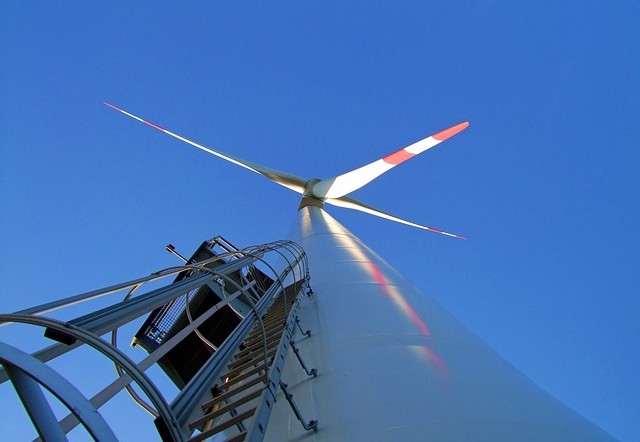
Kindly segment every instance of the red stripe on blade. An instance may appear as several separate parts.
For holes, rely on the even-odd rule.
[[[468,238],[458,235],[446,232],[436,228],[425,226],[427,229],[428,230],[437,233],[453,237],[463,240],[467,240]]]
[[[458,124],[442,131],[432,136],[435,140],[443,141],[457,134],[469,126],[469,122],[464,122],[459,124]]]
[[[166,131],[167,130],[155,124],[145,120],[143,120],[144,123],[154,128],[162,131]]]
[[[103,105],[104,104],[109,107],[118,111],[122,112],[122,110],[115,106],[105,101],[103,101]]]
[[[410,153],[403,149],[393,153],[382,158],[384,162],[395,165],[399,164],[411,158],[416,155]]]

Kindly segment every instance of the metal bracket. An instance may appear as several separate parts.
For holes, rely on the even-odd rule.
[[[287,385],[281,381],[279,381],[280,387],[284,394],[286,399],[290,405],[294,413],[303,426],[305,430],[309,431],[310,430],[317,431],[318,421],[316,420],[312,420],[307,424],[301,414],[299,410],[293,401],[293,395],[289,393],[287,389]]]
[[[295,321],[301,333],[309,337],[311,336],[311,332],[310,330],[304,331],[303,330],[300,324],[300,320],[298,316],[296,316]]]
[[[308,370],[301,357],[299,354],[299,350],[295,347],[295,344],[293,340],[290,340],[289,343],[300,364],[305,371],[308,376],[311,376],[316,377],[317,375],[317,369],[315,368],[310,369],[312,370]]]

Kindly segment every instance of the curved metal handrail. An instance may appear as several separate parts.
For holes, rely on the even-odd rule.
[[[72,384],[54,370],[31,355],[0,341],[0,364],[9,370],[11,380],[22,399],[34,402],[27,405],[38,410],[42,416],[42,404],[37,404],[45,398],[39,389],[31,390],[22,378],[26,375],[34,381],[43,386],[71,411],[78,419],[95,440],[117,442],[117,438],[109,426],[88,399]],[[42,438],[50,436],[64,438],[62,431],[56,426],[57,420],[50,411],[48,425],[38,426],[38,432]],[[26,386],[29,395],[26,399],[21,397]]]
[[[0,323],[8,322],[30,324],[50,328],[68,334],[92,347],[122,367],[133,380],[139,385],[155,406],[159,414],[165,422],[168,430],[175,441],[183,440],[177,421],[170,408],[156,387],[143,371],[139,370],[135,363],[118,349],[95,335],[79,327],[58,320],[36,316],[18,315],[0,315]]]

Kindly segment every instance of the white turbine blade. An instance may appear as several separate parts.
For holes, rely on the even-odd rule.
[[[393,221],[422,229],[463,240],[467,240],[467,238],[462,236],[440,230],[436,228],[422,225],[403,219],[382,211],[349,197],[344,196],[336,199],[329,199],[325,200],[326,203],[337,206],[356,210],[360,211]]]
[[[266,177],[279,184],[301,194],[304,192],[304,187],[306,180],[291,174],[286,173],[235,157],[199,144],[167,130],[155,124],[123,110],[107,102],[102,102],[107,106],[149,126],[206,152],[216,156],[239,166]]]
[[[463,122],[428,137],[362,167],[340,175],[317,182],[312,189],[314,196],[321,198],[338,198],[348,194],[362,187],[384,173],[401,163],[431,148],[462,131],[469,126],[469,122]]]

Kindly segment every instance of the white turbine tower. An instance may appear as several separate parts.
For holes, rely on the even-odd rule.
[[[283,372],[300,407],[320,422],[319,431],[310,434],[297,424],[295,415],[284,401],[278,401],[272,411],[265,439],[271,441],[297,441],[301,440],[344,441],[374,440],[379,441],[607,441],[615,439],[552,397],[504,360],[322,209],[325,203],[357,210],[398,222],[463,240],[461,236],[405,220],[374,208],[347,196],[392,168],[466,129],[468,122],[458,124],[355,170],[327,179],[305,179],[240,159],[191,141],[106,102],[109,107],[189,144],[263,176],[303,195],[298,214],[299,222],[291,238],[301,244],[309,259],[315,296],[303,300],[299,315],[301,322],[313,329],[313,336],[297,344],[318,370],[318,377],[310,380],[291,363],[286,364]]]

